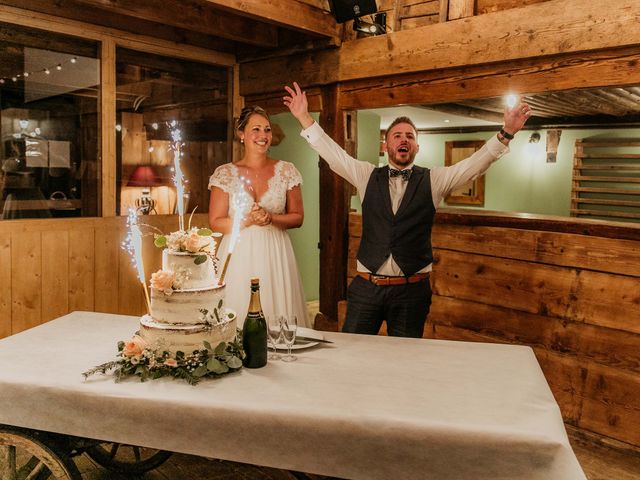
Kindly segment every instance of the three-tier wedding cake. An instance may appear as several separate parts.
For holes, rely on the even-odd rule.
[[[150,313],[141,317],[139,335],[153,350],[173,352],[181,351],[188,354],[197,349],[202,349],[205,341],[214,347],[221,342],[234,341],[236,334],[236,314],[224,307],[225,285],[220,283],[216,270],[216,236],[210,230],[194,228],[184,231],[173,232],[169,235],[156,238],[156,245],[164,248],[162,256],[162,269],[152,274],[150,285]]]

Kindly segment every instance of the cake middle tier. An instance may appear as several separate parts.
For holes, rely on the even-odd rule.
[[[176,252],[165,249],[162,256],[162,269],[173,271],[180,288],[185,290],[211,288],[217,286],[218,280],[215,274],[214,266],[211,257],[205,253],[197,254],[186,252]],[[197,257],[205,261],[196,264]]]
[[[224,285],[218,287],[206,289],[175,290],[172,294],[168,295],[157,289],[151,289],[151,315],[156,322],[178,325],[195,325],[207,323],[204,318],[205,314],[202,310],[206,310],[209,314],[214,315],[216,310],[222,315],[220,312],[224,312]]]

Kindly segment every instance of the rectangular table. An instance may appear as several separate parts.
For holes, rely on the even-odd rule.
[[[586,479],[567,439],[559,410],[531,348],[521,346],[325,333],[335,343],[298,351],[297,362],[274,361],[259,370],[246,369],[192,386],[185,382],[168,378],[140,383],[136,378],[116,384],[111,376],[94,376],[85,381],[81,372],[115,358],[117,340],[127,340],[137,329],[138,317],[83,312],[76,312],[0,341],[0,423],[96,439],[151,447],[178,452],[346,478],[379,479],[404,478],[473,480],[492,479]]]

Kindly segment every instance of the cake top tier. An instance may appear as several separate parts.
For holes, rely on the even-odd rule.
[[[162,263],[162,270],[153,275],[151,284],[152,288],[168,291],[170,287],[174,290],[185,290],[216,287],[218,283],[216,250],[221,234],[215,233],[208,229],[195,227],[188,230],[177,231],[167,235],[156,235],[154,244],[159,248],[163,248]]]

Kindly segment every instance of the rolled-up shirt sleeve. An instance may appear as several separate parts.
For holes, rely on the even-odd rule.
[[[301,131],[301,136],[306,139],[309,144],[328,164],[331,170],[353,185],[357,189],[360,199],[363,200],[369,178],[375,166],[368,162],[356,160],[326,134],[316,121],[311,126]]]
[[[508,152],[509,148],[500,142],[494,134],[485,144],[485,145],[469,157],[451,166],[441,167],[433,167],[431,170],[431,180],[433,204],[437,208],[444,197],[445,197],[454,189],[466,183],[475,179],[486,171],[491,165],[495,161]]]

